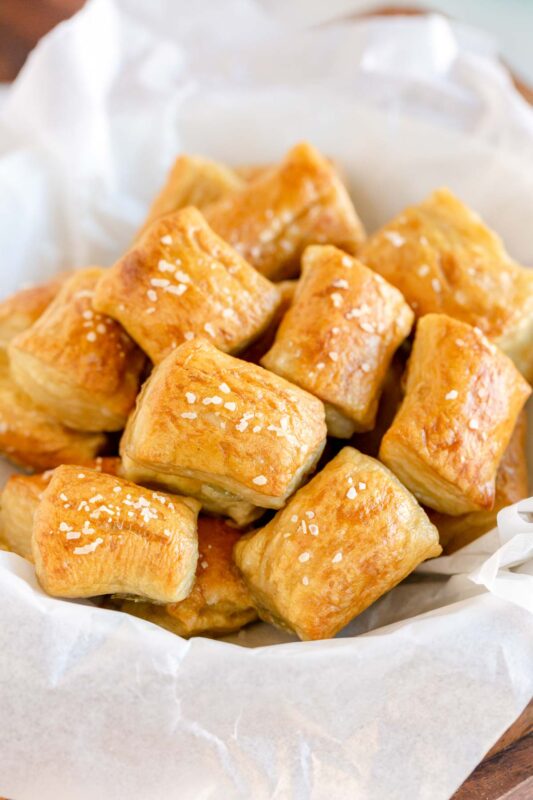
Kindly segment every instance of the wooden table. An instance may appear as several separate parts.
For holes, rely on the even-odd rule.
[[[521,716],[487,754],[482,762],[454,795],[452,800],[526,800],[533,800],[533,703],[531,703]],[[10,81],[14,79],[30,51],[41,37],[57,24],[70,16],[83,5],[84,0],[1,0],[0,9],[0,81]],[[383,7],[379,14],[420,13],[419,9],[409,9],[393,7]],[[533,103],[533,90],[516,79],[516,85],[526,98]]]

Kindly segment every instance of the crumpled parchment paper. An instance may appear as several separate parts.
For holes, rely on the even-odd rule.
[[[335,641],[300,643],[266,625],[255,625],[224,642],[198,639],[187,642],[144,621],[86,603],[59,601],[40,592],[31,565],[11,553],[0,555],[0,795],[18,800],[148,800],[356,798],[360,800],[446,800],[526,705],[533,691],[533,549],[532,501],[500,515],[500,531],[493,531],[455,555],[430,562],[359,617]],[[357,208],[369,230],[444,183],[480,212],[504,238],[512,255],[533,266],[533,112],[514,91],[490,39],[438,17],[329,22],[357,6],[349,0],[293,4],[239,0],[188,2],[184,0],[91,0],[80,14],[54,31],[39,45],[0,109],[1,294],[66,267],[111,263],[129,241],[177,152],[201,153],[232,163],[277,160],[294,142],[305,137],[343,164]]]

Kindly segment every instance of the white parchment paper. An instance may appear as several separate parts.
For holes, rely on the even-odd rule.
[[[533,505],[530,500],[501,514],[501,526],[459,553],[424,564],[416,574],[365,612],[333,641],[301,644],[265,625],[256,625],[222,643],[199,638],[187,642],[146,622],[87,604],[55,600],[40,592],[31,565],[14,555],[0,552],[0,794],[13,800],[136,800],[271,799],[446,800],[525,706],[533,690]],[[233,163],[275,160],[298,139],[307,138],[342,163],[357,207],[369,231],[440,184],[446,184],[480,212],[504,238],[512,255],[533,266],[533,115],[498,64],[494,44],[481,34],[436,17],[327,24],[338,14],[348,15],[356,4],[345,0],[288,4],[247,0],[189,3],[184,0],[92,0],[80,14],[54,31],[39,45],[0,109],[0,214],[1,294],[66,267],[111,263],[127,244],[177,152],[201,153]]]

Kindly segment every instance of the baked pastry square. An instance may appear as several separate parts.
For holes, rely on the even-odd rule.
[[[495,499],[494,508],[489,511],[478,511],[458,516],[451,516],[431,511],[428,516],[438,529],[441,544],[446,554],[451,554],[464,547],[497,526],[497,514],[503,508],[528,497],[528,475],[526,453],[527,415],[524,409],[520,414],[510,441],[503,455],[497,473],[495,485]]]
[[[33,557],[31,541],[34,515],[43,493],[53,476],[55,470],[49,470],[35,475],[13,475],[9,478],[0,495],[0,532],[9,549],[28,560],[33,561]],[[116,475],[120,474],[121,464],[120,459],[115,457],[101,457],[88,461],[86,466],[101,472]]]
[[[418,321],[413,348],[408,365],[405,396],[392,425],[383,438],[380,449],[380,458],[402,481],[424,505],[454,516],[477,510],[492,510],[494,502],[496,473],[501,459],[511,437],[517,418],[532,390],[511,361],[477,329],[445,315],[429,314]]]
[[[110,593],[132,595],[162,603],[178,602],[188,595],[193,584],[197,562],[197,517],[199,505],[195,500],[152,492],[122,479],[83,467],[62,466],[57,468],[42,496],[34,515],[32,546],[37,576],[45,592],[58,597],[89,597]]]
[[[439,555],[438,533],[414,498],[389,470],[377,461],[346,446],[327,466],[293,496],[286,506],[263,528],[242,537],[235,546],[234,556],[262,619],[284,629],[295,632],[302,640],[331,638],[356,616],[402,580],[423,560]]]
[[[141,233],[156,220],[187,206],[194,206],[201,209],[230,193],[239,189],[244,185],[244,181],[231,169],[223,164],[198,156],[181,155],[175,161],[168,175],[165,183],[151,205]]]
[[[533,382],[533,271],[520,266],[509,257],[499,237],[482,223],[480,218],[446,189],[439,189],[417,206],[410,207],[368,239],[358,256],[402,292],[418,316],[433,312],[446,314],[478,327],[508,355],[526,378]]]
[[[42,314],[57,294],[70,273],[62,273],[49,281],[20,290],[0,302],[0,347],[6,348],[11,340],[18,334],[30,327]]]
[[[326,430],[323,405],[318,399],[266,370],[223,353],[203,339],[181,345],[157,366],[144,386],[122,439],[121,451],[127,476],[133,463],[137,470],[148,469],[150,474],[161,473],[169,487],[173,477],[193,479],[263,508],[280,508],[314,468],[325,445]]]
[[[277,288],[247,264],[242,257],[211,230],[198,210],[190,207],[156,221],[138,242],[107,272],[98,285],[94,302],[96,309],[117,319],[156,364],[176,346],[199,335],[208,338],[221,350],[234,353],[242,349],[267,328],[281,300]]]
[[[300,257],[307,244],[330,243],[354,254],[364,238],[364,230],[351,201],[333,166],[311,144],[303,143],[291,149],[279,166],[270,170],[241,189],[205,209],[205,216],[212,228],[235,248],[260,272],[273,280],[293,277],[298,274]]]
[[[155,623],[182,637],[202,636],[223,636],[237,631],[258,618],[248,591],[233,561],[232,555],[233,547],[240,537],[238,533],[221,520],[204,517],[198,519],[198,540],[199,554],[195,581],[188,597],[180,602],[163,606],[140,602],[124,601],[121,606],[122,610]]]
[[[31,327],[14,338],[9,347],[11,374],[19,386],[52,417],[75,429],[86,431],[115,431],[123,428],[138,391],[141,371],[145,362],[143,354],[115,321],[94,311],[92,302],[95,286],[106,270],[95,267],[77,271],[64,285],[52,303]]]
[[[368,430],[374,427],[379,400],[389,365],[396,350],[409,333],[414,319],[413,313],[399,291],[358,261],[332,246],[311,246],[305,250],[302,261],[302,272],[294,301],[282,321],[272,348],[261,360],[262,366],[290,380],[324,401],[329,434],[347,439],[356,431]]]
[[[3,351],[0,355],[0,453],[19,466],[41,470],[53,468],[63,463],[81,463],[93,458],[106,446],[107,439],[103,433],[88,433],[72,430],[46,414],[34,401],[17,386],[11,377],[7,355]]]

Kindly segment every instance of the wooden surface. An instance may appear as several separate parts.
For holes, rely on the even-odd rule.
[[[531,731],[531,705],[528,710],[530,734],[526,735],[520,735],[514,742],[504,749],[485,758],[468,779],[453,796],[453,800],[533,800],[533,731]],[[513,730],[520,720],[509,731],[506,736],[513,735]]]
[[[469,778],[453,796],[453,800],[533,800],[533,702],[489,752]],[[0,82],[13,80],[23,64],[28,53],[45,33],[64,19],[70,16],[83,5],[84,0],[0,0]],[[533,104],[533,90],[516,79],[516,85],[525,97]],[[419,13],[418,9],[399,9],[395,7],[383,7],[380,13]]]

